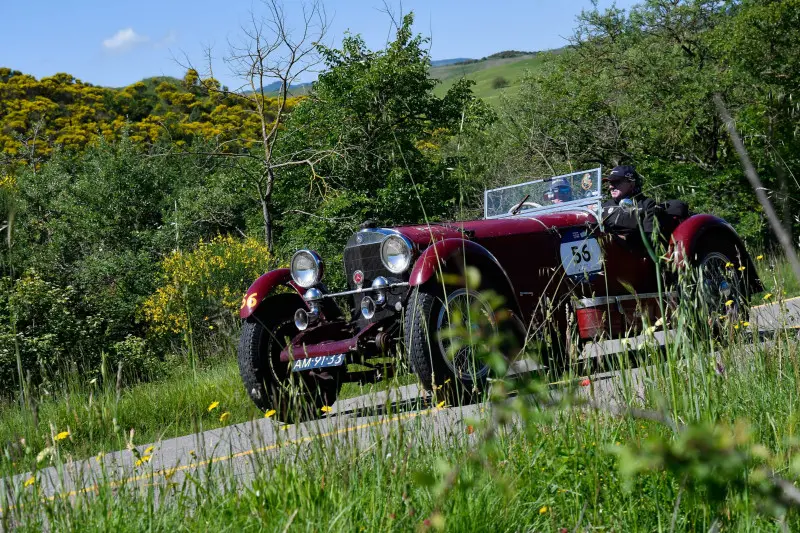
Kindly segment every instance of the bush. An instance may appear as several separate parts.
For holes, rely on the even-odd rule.
[[[162,374],[165,366],[163,362],[151,349],[146,340],[129,334],[124,340],[113,343],[112,350],[113,356],[107,369],[109,373],[117,371],[119,364],[123,365],[122,370],[126,382],[138,381]]]
[[[197,247],[189,252],[175,251],[163,261],[161,283],[156,292],[145,300],[142,309],[143,314],[150,327],[150,331],[157,336],[167,336],[189,332],[212,332],[219,324],[229,321],[239,310],[244,292],[252,281],[269,269],[270,254],[265,243],[254,238],[238,239],[231,236],[219,236],[208,242],[200,241]]]
[[[505,78],[501,76],[500,76],[493,78],[492,84],[492,88],[494,89],[498,89],[507,87],[510,85],[509,81]]]
[[[98,320],[91,316],[82,316],[77,292],[72,286],[60,287],[43,279],[34,271],[28,271],[15,281],[5,278],[0,283],[3,289],[0,298],[0,379],[0,393],[7,393],[16,389],[19,384],[17,352],[24,380],[30,375],[31,381],[49,386],[59,378],[76,369],[83,370],[95,368],[99,361],[100,349],[95,344],[98,331]]]

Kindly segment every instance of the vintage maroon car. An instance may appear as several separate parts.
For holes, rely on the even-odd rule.
[[[276,409],[281,419],[296,419],[335,402],[341,383],[352,381],[370,382],[390,374],[398,362],[406,361],[425,389],[442,391],[452,399],[467,400],[483,388],[491,370],[486,361],[476,360],[468,346],[451,350],[452,336],[440,335],[459,317],[470,317],[451,310],[477,307],[496,332],[500,313],[484,296],[488,291],[501,295],[510,335],[518,337],[519,345],[536,339],[544,348],[540,357],[551,366],[561,358],[570,337],[573,344],[637,333],[657,320],[668,285],[664,267],[659,272],[640,236],[620,237],[603,224],[600,207],[601,168],[485,191],[485,219],[387,228],[367,223],[349,239],[344,249],[344,269],[349,288],[334,291],[323,285],[324,262],[313,250],[295,252],[290,267],[268,272],[255,281],[245,294],[240,314],[243,324],[238,354],[241,375],[251,399],[263,410]],[[697,266],[702,273],[699,293],[714,316],[722,310],[746,310],[749,292],[761,285],[740,238],[728,222],[703,214],[662,220],[663,242],[669,243],[668,263],[672,266]],[[468,266],[480,271],[480,288],[453,281],[466,278],[443,274],[463,274]]]

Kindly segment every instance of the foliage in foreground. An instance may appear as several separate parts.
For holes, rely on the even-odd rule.
[[[643,365],[636,373],[627,368],[627,357],[608,357],[605,363],[623,369],[616,379],[595,377],[549,383],[534,374],[494,381],[488,404],[470,407],[466,418],[437,433],[431,419],[447,407],[441,404],[388,434],[376,430],[371,439],[324,437],[305,444],[291,442],[291,431],[279,456],[259,452],[249,457],[255,478],[236,476],[231,462],[212,463],[191,474],[159,474],[142,486],[101,484],[97,493],[35,504],[42,473],[19,479],[5,506],[7,524],[34,529],[47,525],[62,529],[200,529],[229,527],[277,530],[350,530],[354,527],[368,531],[422,529],[487,530],[604,528],[629,531],[676,530],[791,530],[800,526],[800,498],[794,485],[800,477],[797,389],[800,384],[800,343],[792,330],[777,330],[773,338],[753,344],[756,324],[729,329],[722,337],[710,336],[692,302],[684,302],[670,317],[672,333],[662,353],[647,332],[636,353]],[[220,398],[219,391],[201,386],[159,397],[188,405],[205,420],[230,423],[229,405],[244,398]],[[88,451],[98,439],[84,432],[54,433],[51,452],[30,451],[41,467],[62,465],[70,448]],[[506,362],[494,352],[502,339],[495,337],[478,342],[477,347],[501,372]],[[151,462],[136,466],[138,475],[149,471]],[[5,461],[5,472],[20,472]]]

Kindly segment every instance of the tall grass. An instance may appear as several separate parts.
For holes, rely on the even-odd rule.
[[[233,459],[164,474],[173,465],[151,461],[133,470],[138,476],[152,471],[154,476],[121,483],[111,469],[92,492],[41,501],[44,482],[40,473],[25,487],[26,475],[15,479],[4,504],[5,528],[74,530],[261,529],[280,531],[367,531],[444,529],[449,531],[598,529],[618,531],[723,530],[798,530],[800,519],[781,482],[793,483],[800,474],[799,445],[800,345],[792,332],[781,330],[768,341],[753,344],[753,327],[743,324],[712,337],[697,302],[684,302],[673,312],[664,350],[643,338],[637,351],[645,364],[640,370],[622,367],[617,378],[571,376],[551,386],[552,377],[537,374],[494,381],[488,404],[464,407],[465,419],[451,417],[451,409],[433,407],[430,412],[402,422],[389,422],[360,431],[330,435],[326,425],[307,424],[304,429],[319,438],[295,440],[295,433],[275,429],[281,445]],[[124,403],[124,393],[115,409],[153,422],[150,435],[174,423],[175,432],[218,424],[219,410],[248,405],[233,368],[223,365],[200,373],[194,387],[182,388],[178,383],[142,385],[160,416]],[[76,453],[103,441],[97,433],[77,430],[53,446]],[[230,380],[232,396],[225,397],[216,384]],[[54,454],[56,466],[65,464],[66,454]],[[220,400],[220,407],[208,413],[210,399]],[[244,420],[255,413],[237,412],[237,419]],[[180,424],[192,412],[195,424]],[[20,472],[5,463],[6,474]]]

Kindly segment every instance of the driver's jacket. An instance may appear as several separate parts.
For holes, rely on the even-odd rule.
[[[634,208],[624,208],[619,206],[615,200],[608,200],[602,204],[602,217],[606,231],[627,237],[633,235],[639,236],[640,232],[639,225],[647,236],[652,233],[656,214],[656,202],[652,199],[639,194],[630,197],[634,203]]]

